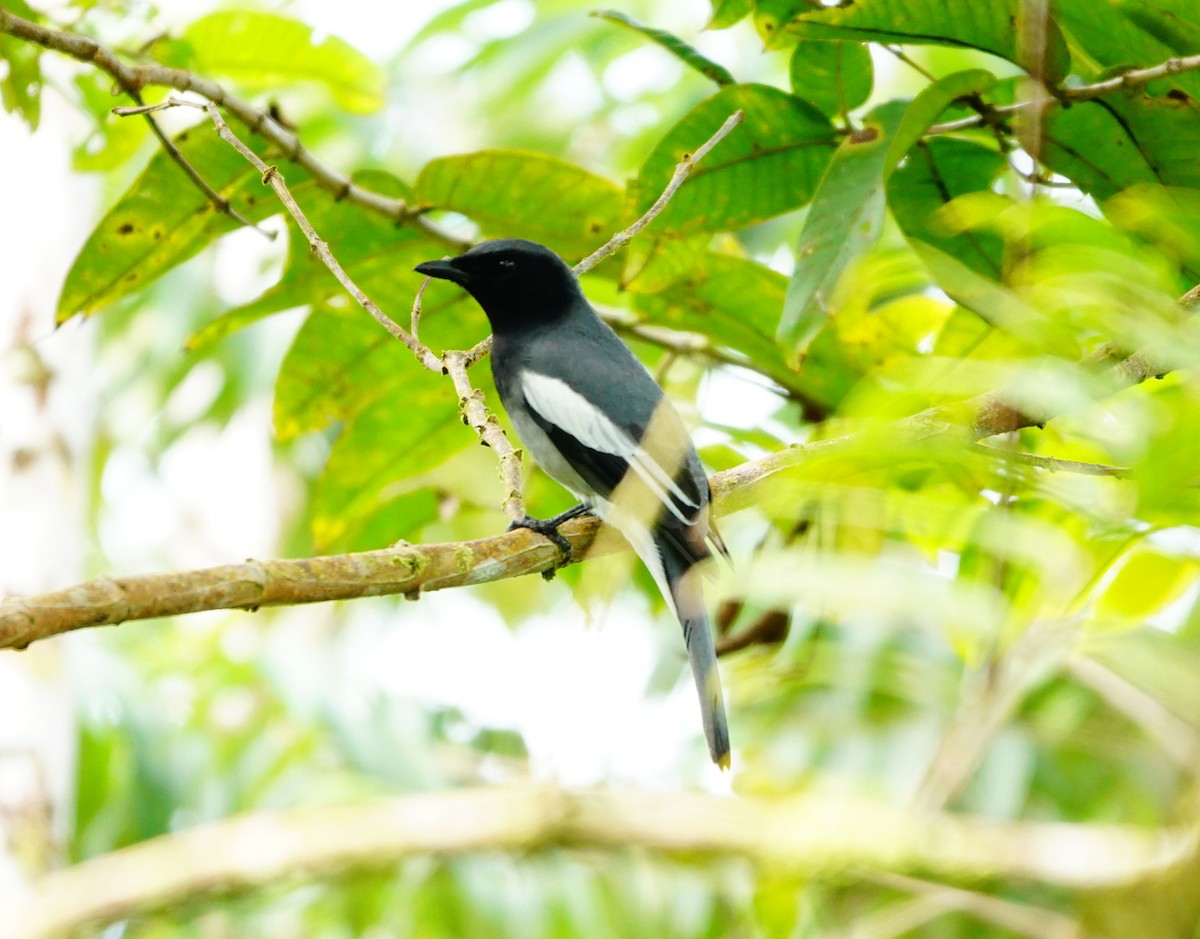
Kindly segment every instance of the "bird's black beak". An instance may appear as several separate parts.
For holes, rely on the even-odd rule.
[[[464,286],[468,278],[466,273],[454,264],[454,260],[436,260],[421,263],[414,268],[415,271],[430,277],[448,280]]]

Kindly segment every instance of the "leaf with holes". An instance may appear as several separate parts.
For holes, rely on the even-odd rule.
[[[78,313],[91,315],[118,300],[140,290],[172,268],[190,258],[220,236],[238,227],[239,223],[217,209],[165,152],[159,152],[129,189],[99,223],[72,264],[59,297],[57,321],[61,323]],[[246,218],[256,223],[283,210],[274,193],[264,186],[256,169],[205,124],[180,134],[174,141],[185,158],[199,170],[208,183]],[[290,191],[299,198],[312,183],[301,168],[289,165],[285,170]],[[245,143],[267,162],[279,158],[258,135],[244,134]]]

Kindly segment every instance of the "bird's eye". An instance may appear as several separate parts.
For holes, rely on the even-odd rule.
[[[498,261],[500,268],[510,269],[515,267],[515,261],[511,259],[502,259]]]

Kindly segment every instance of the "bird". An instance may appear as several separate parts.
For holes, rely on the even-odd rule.
[[[506,238],[481,242],[457,257],[420,263],[415,272],[456,283],[473,297],[488,318],[493,334],[491,365],[499,399],[525,449],[542,469],[581,501],[578,505],[550,519],[522,518],[509,527],[534,529],[557,543],[565,561],[570,558],[570,545],[557,529],[564,521],[591,512],[621,532],[650,572],[681,625],[699,698],[705,738],[713,762],[725,770],[730,766],[730,741],[712,633],[696,567],[716,550],[728,555],[710,516],[711,489],[693,443],[679,415],[649,372],[589,303],[573,270],[551,249],[526,239]]]

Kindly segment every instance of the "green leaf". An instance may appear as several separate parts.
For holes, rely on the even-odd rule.
[[[706,28],[714,30],[724,29],[734,25],[750,13],[753,7],[752,0],[711,0],[712,6],[712,12]]]
[[[887,193],[889,207],[900,228],[908,238],[928,243],[980,273],[998,280],[1002,269],[1004,245],[1002,240],[995,232],[979,229],[960,230],[947,226],[940,212],[950,200],[971,192],[990,192],[994,181],[1007,165],[1005,157],[995,149],[962,139],[935,137],[919,144],[889,179]]]
[[[794,19],[799,13],[812,8],[811,0],[754,0],[755,10],[753,20],[757,31],[768,49],[785,47],[797,41],[795,36],[784,33],[784,27]]]
[[[99,223],[76,258],[66,278],[58,304],[57,321],[61,323],[78,313],[90,315],[142,288],[240,224],[217,209],[164,152],[159,152],[129,189]],[[274,193],[264,187],[255,168],[205,125],[184,132],[174,139],[179,150],[219,194],[247,219],[256,222],[282,211]],[[293,195],[312,185],[303,169],[291,165],[285,171]],[[245,143],[268,162],[278,157],[258,135],[244,134]]]
[[[1055,20],[1098,67],[1084,74],[1094,78],[1112,70],[1146,67],[1158,64],[1174,56],[1200,52],[1200,24],[1195,23],[1195,6],[1190,0],[1174,3],[1163,3],[1152,0],[1112,3],[1095,3],[1090,0],[1064,0],[1055,5]],[[1151,95],[1162,95],[1175,88],[1193,97],[1200,97],[1200,74],[1184,71],[1157,79],[1145,87]]]
[[[1078,339],[1067,325],[1053,321],[1040,310],[1014,291],[979,274],[955,258],[926,243],[914,241],[913,246],[940,288],[955,301],[975,312],[991,325],[1004,330],[1028,344],[1030,348],[1049,352],[1068,360],[1079,359],[1081,352]]]
[[[892,140],[887,159],[887,170],[889,174],[899,162],[921,139],[929,127],[955,102],[961,99],[982,96],[995,85],[995,77],[991,72],[981,69],[969,69],[950,74],[930,84],[908,106],[903,119]]]
[[[814,10],[809,4],[782,28],[789,39],[843,39],[908,44],[934,44],[979,49],[1024,67],[1019,46],[1024,5],[1020,0],[973,0],[955,3],[914,3],[909,0],[859,0],[853,3]],[[1058,81],[1068,73],[1070,59],[1064,39],[1052,20],[1048,20],[1038,27],[1044,29],[1043,41],[1047,52],[1042,70],[1049,81]],[[773,45],[781,45],[788,41],[776,32]]]
[[[319,550],[351,534],[354,529],[369,522],[374,513],[405,489],[406,482],[440,465],[459,450],[478,443],[476,436],[458,418],[458,405],[451,382],[428,372],[430,381],[423,375],[410,382],[395,383],[346,422],[338,436],[322,474],[315,487],[312,504],[312,531]],[[499,479],[495,480],[496,498],[491,501],[499,502]],[[481,369],[472,377],[478,380],[487,369]],[[487,501],[487,494],[481,491],[481,501]]]
[[[1189,55],[1200,53],[1200,22],[1195,5],[1189,0],[1140,0],[1133,2],[1126,1],[1121,7],[1127,16],[1144,30],[1167,45],[1178,55]]]
[[[620,187],[571,163],[544,154],[504,150],[489,150],[432,160],[423,168],[416,183],[417,197],[424,204],[465,214],[478,224],[487,237],[523,237],[548,245],[567,257],[584,256],[605,242],[623,224],[624,201]]]
[[[1056,172],[1068,177],[1085,192],[1101,201],[1130,186],[1143,183],[1200,188],[1200,163],[1194,156],[1200,149],[1200,109],[1191,98],[1149,97],[1137,90],[1056,109],[1048,115],[1044,135],[1043,161]]]
[[[704,335],[723,347],[744,353],[756,369],[768,375],[785,387],[796,388],[799,384],[799,378],[784,362],[772,335],[786,283],[783,276],[755,262],[714,252],[706,252],[696,258],[698,263],[683,277],[664,289],[644,294],[638,292],[645,284],[636,278],[626,286],[637,295],[636,306],[653,323]]]
[[[1125,231],[1134,232],[1169,256],[1176,258],[1187,268],[1188,276],[1192,283],[1200,282],[1200,190],[1143,185],[1135,185],[1124,190],[1102,206],[1106,218]]]
[[[1140,546],[1128,556],[1109,585],[1096,601],[1096,612],[1099,617],[1110,616],[1131,621],[1140,621],[1173,603],[1195,584],[1200,565],[1195,559],[1170,555],[1147,546]]]
[[[669,32],[640,24],[614,9],[606,11],[593,11],[592,15],[629,28],[666,49],[685,64],[721,86],[733,84],[735,80],[731,73],[721,65],[706,57],[692,46]]]
[[[794,94],[812,104],[823,113],[834,116],[849,112],[866,102],[871,94],[874,76],[870,52],[865,45],[855,42],[809,40],[798,44],[791,58],[790,67],[791,88]]]
[[[132,157],[150,132],[148,123],[144,118],[131,116],[122,118],[112,114],[113,98],[111,76],[99,71],[77,73],[73,84],[89,110],[96,118],[96,124],[90,133],[76,147],[72,156],[72,167],[81,172],[102,172],[114,169]]]
[[[842,142],[823,177],[805,221],[796,252],[796,270],[789,284],[778,329],[779,340],[800,358],[828,318],[830,295],[848,265],[878,239],[885,208],[884,187],[890,168],[888,161],[894,134],[903,121],[907,103],[895,100],[874,111],[863,127]]]
[[[306,319],[283,360],[275,386],[274,423],[277,438],[284,441],[303,433],[322,429],[353,416],[381,395],[387,394],[397,384],[427,382],[440,387],[446,380],[422,368],[410,351],[355,304],[343,304],[337,307],[318,305]]]
[[[384,103],[385,75],[370,59],[339,38],[330,35],[314,43],[314,29],[305,23],[275,14],[242,10],[230,10],[212,13],[197,20],[185,29],[181,37],[191,46],[191,69],[210,77],[226,76],[254,88],[272,89],[298,81],[316,81],[326,86],[338,105],[348,111],[363,114],[378,111]]]
[[[828,118],[800,99],[765,85],[730,85],[699,104],[667,133],[644,163],[632,191],[639,214],[649,208],[665,188],[678,162],[703,144],[737,109],[746,113],[744,121],[701,162],[654,223],[657,227],[683,233],[736,229],[762,221],[808,203],[838,141]]]
[[[43,80],[40,65],[41,46],[0,32],[0,64],[6,64],[5,74],[0,79],[0,102],[8,112],[20,116],[32,130],[37,130],[40,118],[40,108]],[[40,16],[22,0],[6,0],[5,6],[11,12],[29,20],[38,21]]]

